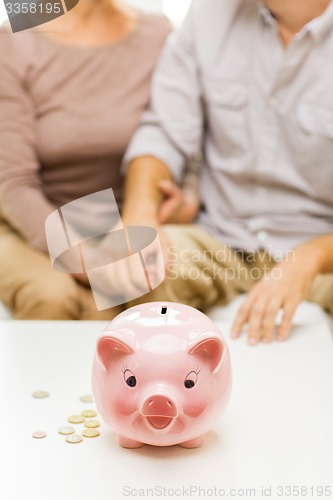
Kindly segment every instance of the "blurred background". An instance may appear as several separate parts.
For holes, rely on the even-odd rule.
[[[133,5],[143,10],[159,12],[164,12],[175,25],[179,25],[183,20],[189,7],[191,0],[127,0],[128,3]],[[7,16],[3,0],[0,0],[0,25],[7,20]]]

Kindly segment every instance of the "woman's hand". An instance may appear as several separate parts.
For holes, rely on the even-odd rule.
[[[158,182],[158,187],[165,198],[160,207],[158,216],[160,224],[171,223],[186,224],[194,221],[198,212],[200,204],[200,199],[196,189],[191,189],[189,186],[182,189],[176,185],[172,180],[162,180]]]

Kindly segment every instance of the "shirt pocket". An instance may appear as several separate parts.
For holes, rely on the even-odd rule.
[[[298,118],[300,125],[304,132],[322,138],[333,139],[333,110],[327,108],[323,106],[311,104],[302,104],[299,108]]]
[[[203,82],[206,120],[208,131],[209,139],[214,145],[222,161],[216,163],[217,167],[222,164],[224,169],[232,168],[240,163],[241,158],[246,155],[250,145],[248,126],[248,118],[249,90],[247,86],[238,82],[226,82],[221,80],[210,78],[204,78]],[[210,165],[214,168],[214,164]]]
[[[316,197],[332,202],[333,178],[333,108],[323,105],[312,103],[301,103],[298,109],[297,118],[300,136],[300,140],[297,146],[298,150],[299,166],[303,177],[308,181],[315,196]]]

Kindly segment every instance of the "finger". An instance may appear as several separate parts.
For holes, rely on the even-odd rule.
[[[280,342],[288,339],[292,325],[292,320],[296,309],[300,301],[298,299],[297,301],[293,300],[294,301],[287,301],[284,306],[283,309],[283,315],[281,324],[278,330],[278,334],[277,338]]]
[[[158,216],[158,221],[161,225],[162,224],[166,223],[172,217],[179,207],[181,202],[181,199],[177,196],[178,197],[174,197],[170,198],[163,202],[160,208]]]
[[[255,301],[251,308],[248,322],[249,324],[248,337],[248,341],[250,345],[256,345],[261,338],[262,332],[262,323],[265,313],[268,300],[267,296],[263,295]]]
[[[237,313],[232,327],[231,336],[232,338],[236,338],[240,336],[241,331],[244,325],[247,323],[251,309],[251,307],[257,296],[257,292],[255,287],[250,293],[243,303],[239,309]]]
[[[265,314],[262,321],[262,342],[271,342],[273,337],[275,326],[275,320],[278,312],[282,304],[282,300],[279,300],[275,297],[268,303],[266,309]]]
[[[178,185],[172,181],[165,179],[158,182],[158,187],[161,193],[165,196],[166,200],[162,204],[159,213],[159,223],[165,223],[178,207],[180,205],[182,198],[182,192]]]
[[[163,179],[158,182],[158,187],[161,193],[162,193],[167,196],[171,196],[175,194],[180,191],[180,189],[178,185],[174,182],[170,180],[166,179]]]

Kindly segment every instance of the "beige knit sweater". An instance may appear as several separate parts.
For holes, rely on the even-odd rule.
[[[0,210],[4,219],[35,247],[46,250],[44,223],[46,218],[56,207],[88,194],[112,187],[120,205],[122,196],[122,179],[120,173],[120,164],[127,145],[138,124],[142,113],[149,101],[150,83],[153,70],[164,42],[172,27],[165,17],[142,14],[136,30],[120,42],[96,48],[82,48],[64,45],[37,31],[31,30],[13,35],[7,27],[0,28]]]

